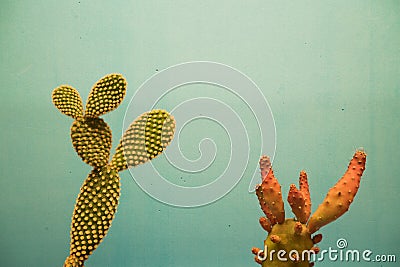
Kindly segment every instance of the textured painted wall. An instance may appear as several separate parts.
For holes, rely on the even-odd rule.
[[[369,249],[377,254],[398,253],[399,240],[397,196],[400,188],[399,177],[400,93],[400,4],[396,1],[286,1],[95,1],[6,1],[0,2],[0,117],[1,121],[0,196],[0,266],[60,266],[68,252],[70,215],[83,177],[91,170],[76,157],[67,134],[71,123],[54,111],[51,101],[51,91],[60,84],[71,83],[84,95],[88,94],[94,80],[107,73],[121,72],[129,82],[127,94],[119,109],[105,117],[113,131],[113,149],[122,135],[124,113],[137,88],[152,75],[172,65],[193,60],[206,60],[224,63],[245,73],[258,85],[269,102],[275,119],[277,139],[274,169],[283,188],[288,189],[302,168],[308,172],[312,203],[321,203],[327,191],[343,173],[352,153],[362,145],[368,153],[368,165],[355,201],[346,215],[324,229],[325,239],[319,244],[320,248],[336,247],[337,238],[346,238],[350,248]],[[252,246],[262,246],[260,237],[266,234],[257,224],[261,214],[256,196],[246,191],[254,170],[247,169],[242,180],[227,196],[212,204],[198,208],[188,209],[172,207],[156,201],[141,190],[128,172],[121,174],[122,189],[119,210],[105,241],[87,262],[87,266],[257,266],[250,251]],[[154,161],[175,184],[200,185],[211,181],[222,172],[229,159],[227,135],[219,125],[207,120],[197,120],[183,130],[180,142],[183,151],[188,158],[194,159],[199,156],[198,143],[205,136],[212,136],[220,151],[213,165],[203,173],[191,174],[168,167],[163,158]],[[159,108],[170,109],[187,99],[198,96],[214,97],[226,102],[244,116],[250,135],[255,127],[247,107],[233,95],[213,85],[191,85],[182,87],[160,101]],[[343,264],[325,261],[315,266],[338,266]],[[257,163],[259,155],[252,153],[249,160]],[[366,266],[361,263],[344,263],[348,266]],[[256,145],[256,140],[250,140],[251,150]],[[396,266],[388,263],[381,266]]]

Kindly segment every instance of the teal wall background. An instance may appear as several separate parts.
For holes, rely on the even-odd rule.
[[[320,230],[325,236],[320,248],[335,247],[337,238],[346,238],[351,249],[370,249],[376,254],[395,254],[400,262],[398,222],[399,160],[400,110],[400,3],[395,1],[132,1],[0,1],[0,102],[1,135],[0,186],[0,266],[61,266],[68,254],[70,217],[80,185],[91,169],[74,154],[69,137],[70,119],[58,112],[51,103],[51,90],[61,84],[68,83],[77,88],[85,100],[93,83],[108,72],[124,73],[129,85],[126,99],[117,110],[104,117],[114,132],[114,147],[122,132],[122,119],[129,100],[139,85],[156,72],[175,64],[195,60],[209,60],[229,65],[245,73],[260,87],[270,104],[276,122],[277,142],[274,164],[276,175],[285,191],[295,182],[301,169],[308,170],[314,211],[327,191],[345,171],[348,161],[356,148],[363,146],[368,153],[367,166],[358,195],[348,214]],[[243,179],[230,194],[211,205],[192,209],[175,208],[156,201],[139,189],[128,172],[122,173],[122,195],[118,212],[108,236],[87,262],[87,266],[257,266],[250,251],[253,246],[261,247],[265,234],[258,225],[258,218],[262,215],[255,196],[246,192],[252,170],[247,170]],[[192,126],[182,138],[182,145],[189,155],[196,155],[198,136],[213,128]],[[364,262],[346,263],[323,261],[315,266],[366,266]],[[224,95],[208,87],[195,92],[224,99]],[[179,98],[190,98],[194,90],[182,90]],[[214,138],[223,146],[226,135],[219,133]],[[370,266],[395,266],[399,263],[369,263]],[[244,107],[232,100],[232,106],[240,111]],[[194,184],[201,184],[201,177],[191,177]],[[251,155],[250,160],[257,161],[258,155]],[[223,169],[224,158],[219,163]]]

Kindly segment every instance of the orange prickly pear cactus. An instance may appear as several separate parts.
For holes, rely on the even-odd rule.
[[[70,254],[65,261],[64,267],[83,267],[85,262],[106,236],[116,212],[120,195],[120,181],[119,172],[146,162],[161,154],[173,138],[175,127],[175,120],[166,110],[153,110],[144,113],[134,120],[125,133],[116,149],[116,152],[110,162],[110,155],[112,135],[111,130],[107,124],[100,116],[117,108],[124,98],[127,85],[125,78],[120,74],[109,74],[100,79],[91,90],[84,110],[80,95],[76,89],[68,85],[61,85],[53,90],[52,99],[55,106],[64,114],[74,119],[71,129],[71,137],[73,146],[79,157],[93,168],[81,187],[76,203],[72,218],[70,236]]]
[[[260,218],[259,222],[263,229],[267,231],[268,235],[264,242],[264,247],[262,250],[258,248],[253,248],[252,251],[255,255],[255,261],[265,267],[280,267],[284,266],[291,267],[309,267],[315,265],[309,259],[310,254],[317,254],[320,250],[315,245],[323,239],[321,234],[311,236],[323,226],[335,220],[344,214],[348,210],[350,205],[353,201],[359,187],[361,177],[365,169],[366,159],[366,153],[362,150],[357,150],[351,160],[345,173],[342,177],[328,192],[324,200],[310,218],[311,210],[311,200],[306,171],[300,171],[299,185],[298,189],[295,184],[290,185],[290,189],[287,198],[295,217],[294,219],[285,219],[285,213],[283,204],[281,187],[274,175],[270,160],[267,156],[262,156],[260,160],[260,165],[262,180],[261,184],[256,186],[256,193],[262,210],[266,216]]]

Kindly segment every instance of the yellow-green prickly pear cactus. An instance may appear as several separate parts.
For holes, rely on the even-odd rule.
[[[262,181],[256,188],[256,193],[262,210],[266,216],[259,219],[260,224],[264,230],[268,232],[268,236],[265,240],[263,249],[253,248],[252,251],[255,255],[255,261],[265,267],[310,267],[315,264],[309,261],[312,254],[317,254],[320,249],[314,245],[322,241],[322,235],[318,234],[311,236],[323,226],[337,219],[348,211],[350,205],[353,201],[359,187],[361,177],[365,169],[366,159],[366,153],[362,150],[357,150],[354,155],[348,166],[347,170],[342,177],[328,192],[325,199],[310,218],[311,202],[307,175],[305,171],[300,171],[299,184],[299,188],[292,184],[287,198],[295,218],[291,218],[285,219],[285,214],[283,201],[281,187],[273,172],[270,160],[267,156],[262,156],[260,160],[260,166]]]
[[[83,108],[81,97],[76,89],[68,85],[62,85],[53,90],[52,97],[54,105],[63,113],[75,119],[71,128],[71,137],[74,149],[84,162],[94,167],[100,167],[106,165],[109,160],[111,145],[111,130],[107,124],[100,116],[117,108],[124,98],[126,91],[127,83],[124,77],[120,74],[109,74],[99,80],[92,88],[89,94],[85,111]]]
[[[152,111],[144,113],[135,119],[124,134],[116,149],[116,152],[111,161],[111,166],[118,171],[124,170],[130,167],[144,163],[152,159],[161,153],[171,141],[174,134],[175,122],[172,116],[167,112],[163,110],[152,110]]]
[[[74,119],[71,129],[71,138],[74,149],[84,162],[90,165],[93,169],[84,182],[77,198],[72,218],[70,237],[70,254],[65,261],[64,267],[83,267],[84,263],[104,238],[110,227],[116,211],[120,195],[120,181],[119,172],[146,162],[161,154],[171,141],[174,135],[175,123],[173,116],[164,110],[152,110],[141,115],[132,123],[124,134],[110,162],[110,155],[112,135],[110,127],[100,116],[117,108],[124,98],[127,86],[125,78],[120,74],[109,74],[100,79],[92,88],[84,110],[80,95],[76,89],[68,85],[61,85],[53,90],[52,99],[55,106],[64,114]]]

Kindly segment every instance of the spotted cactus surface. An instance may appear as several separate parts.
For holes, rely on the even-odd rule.
[[[72,144],[79,157],[93,168],[81,187],[80,192],[77,198],[72,218],[70,236],[70,253],[64,263],[64,267],[83,267],[84,263],[106,236],[116,212],[120,195],[120,178],[118,172],[133,167],[151,160],[161,154],[173,138],[175,129],[175,118],[165,110],[153,110],[144,113],[135,120],[124,134],[110,162],[110,157],[112,133],[110,128],[101,116],[117,108],[125,96],[127,85],[125,78],[120,74],[113,73],[105,76],[95,83],[89,94],[85,109],[78,91],[70,85],[62,85],[54,89],[52,95],[52,100],[57,109],[62,113],[74,119],[71,128],[71,135]]]

